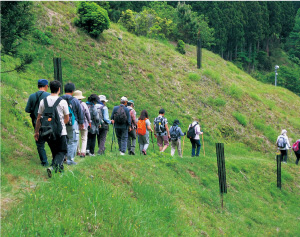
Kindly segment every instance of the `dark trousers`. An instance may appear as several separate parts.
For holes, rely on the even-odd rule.
[[[280,150],[281,154],[281,162],[287,162],[288,154],[287,150]]]
[[[192,146],[192,157],[195,156],[195,151],[197,146],[196,156],[199,156],[200,152],[201,145],[200,140],[190,139]]]
[[[294,152],[296,156],[297,159],[296,160],[295,164],[298,165],[300,158],[300,153],[298,153]],[[298,150],[298,152],[299,152],[299,151]]]
[[[98,145],[99,148],[98,153],[103,153],[105,150],[105,144],[108,131],[108,129],[99,129],[99,134],[97,135]]]
[[[63,170],[63,164],[64,158],[67,153],[67,139],[65,135],[63,136],[62,136],[58,139],[54,141],[47,141],[52,153],[52,162],[51,166],[55,169],[56,172],[59,168],[59,171]]]
[[[126,152],[128,137],[128,128],[115,128],[115,132],[118,140],[119,150],[120,152],[124,153]]]
[[[127,144],[128,150],[129,151],[135,152],[136,140],[136,129],[131,130],[133,131],[128,132],[128,140]]]
[[[95,147],[97,134],[88,133],[88,135],[87,148],[85,149],[89,150],[90,154],[94,154]]]
[[[47,157],[45,149],[45,142],[42,137],[43,136],[39,136],[38,142],[37,140],[36,143],[37,149],[41,162],[42,165],[46,165],[48,164]]]

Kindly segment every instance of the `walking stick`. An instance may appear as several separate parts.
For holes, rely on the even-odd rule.
[[[151,130],[151,136],[153,147],[153,152],[155,152],[153,138],[153,134]]]
[[[182,153],[182,157],[184,153],[183,154],[184,150],[184,145],[185,137],[187,136],[184,136],[183,142]]]
[[[114,138],[114,124],[113,127],[113,133],[112,138],[111,149],[111,153],[112,151]]]
[[[203,145],[204,157],[205,155],[205,148],[204,144],[203,133],[202,135],[202,141]]]

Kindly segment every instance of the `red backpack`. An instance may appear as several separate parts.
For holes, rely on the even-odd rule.
[[[145,135],[146,133],[146,119],[142,120],[140,120],[142,119],[138,120],[137,125],[137,134],[140,135]]]
[[[300,141],[300,140],[297,140],[293,145],[292,147],[293,151],[298,152],[299,151]]]

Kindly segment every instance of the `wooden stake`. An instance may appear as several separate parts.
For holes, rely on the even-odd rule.
[[[204,157],[205,155],[205,148],[204,144],[203,133],[202,135],[202,141],[203,145]]]

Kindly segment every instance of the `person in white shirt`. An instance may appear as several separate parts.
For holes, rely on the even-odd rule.
[[[277,146],[280,151],[281,155],[281,162],[286,163],[287,163],[288,154],[287,150],[289,150],[291,148],[288,137],[287,136],[287,130],[283,129],[281,132],[281,135],[278,136],[276,143]]]
[[[64,157],[67,152],[67,135],[66,124],[69,120],[69,111],[67,102],[65,100],[61,100],[56,108],[59,116],[62,128],[61,136],[54,140],[48,140],[47,142],[51,150],[52,154],[52,162],[51,166],[47,170],[48,176],[52,178],[52,172],[53,170],[61,172],[63,169],[63,163]],[[61,83],[56,80],[49,83],[50,84],[51,95],[45,98],[49,107],[52,107],[59,98]],[[42,100],[39,105],[37,121],[36,122],[35,133],[34,137],[37,142],[40,135],[39,131],[41,126],[41,118],[45,109],[44,100]]]
[[[188,129],[190,129],[192,127],[194,128],[195,132],[194,138],[190,138],[190,139],[192,146],[192,157],[197,156],[199,156],[200,152],[201,145],[200,140],[199,134],[200,135],[204,133],[202,132],[201,131],[200,126],[198,122],[196,121],[195,121],[191,124],[190,124]],[[196,146],[197,147],[197,151],[196,148]],[[196,153],[195,151],[196,150]]]

